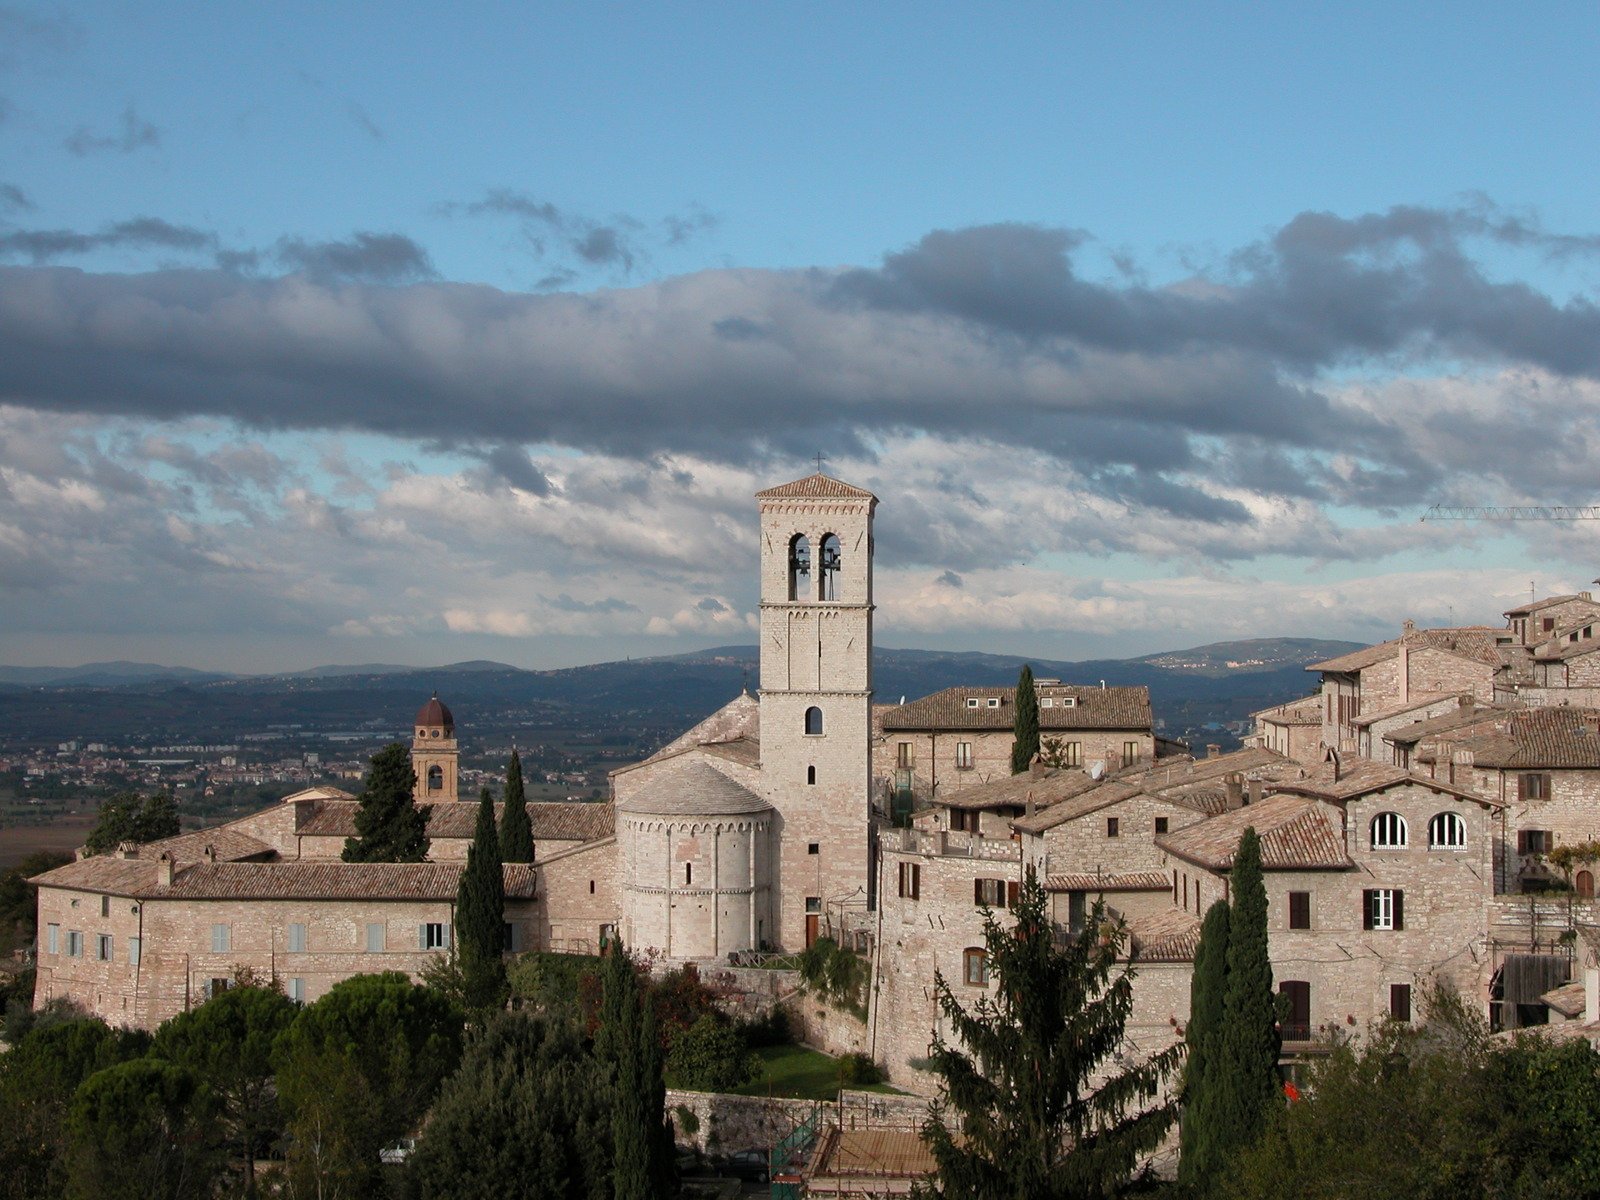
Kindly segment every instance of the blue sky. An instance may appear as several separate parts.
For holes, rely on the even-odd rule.
[[[883,499],[882,640],[1067,656],[1135,653],[1251,633],[1380,638],[1406,618],[1492,620],[1527,589],[1586,586],[1598,556],[1587,527],[1416,527],[1429,501],[1593,501],[1590,443],[1600,437],[1595,381],[1597,14],[1591,6],[691,6],[97,5],[0,7],[0,489],[0,601],[22,618],[0,629],[0,660],[27,664],[128,656],[247,670],[334,660],[434,662],[481,656],[540,666],[749,640],[754,547],[748,491],[798,473],[815,447]]]

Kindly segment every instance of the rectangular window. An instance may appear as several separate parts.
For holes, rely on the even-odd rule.
[[[809,896],[805,898],[805,913],[809,915],[821,914],[821,897]]]
[[[808,843],[807,854],[814,856],[820,854],[820,843]]]
[[[992,709],[1000,707],[1000,702],[999,698],[989,698],[987,701],[987,706]]]
[[[1390,1017],[1396,1021],[1407,1022],[1411,1021],[1411,984],[1391,984],[1390,989]]]
[[[101,918],[108,918],[110,915],[111,896],[107,895],[100,896]]]
[[[985,950],[974,948],[964,950],[964,979],[967,984],[973,986],[985,986],[988,982],[987,957]]]
[[[305,982],[303,978],[294,977],[288,981],[288,998],[292,1001],[299,1003],[305,1003]]]
[[[1535,772],[1533,773],[1523,773],[1518,776],[1518,799],[1523,802],[1548,800],[1550,796],[1550,777],[1548,773]]]
[[[142,939],[137,937],[130,937],[128,941],[128,960],[130,966],[139,966],[141,961]]]
[[[1306,981],[1285,980],[1280,983],[1280,993],[1285,999],[1283,1006],[1284,1020],[1280,1028],[1285,1041],[1309,1041],[1311,1036],[1311,1004],[1310,983]]]
[[[957,742],[956,747],[955,762],[958,769],[971,769],[973,765],[972,743],[968,742]]]
[[[896,766],[900,768],[909,768],[913,765],[912,750],[913,744],[909,742],[899,742],[897,748]]]
[[[449,945],[449,927],[448,923],[432,922],[419,926],[419,945],[421,949],[428,950],[446,949]]]
[[[382,953],[386,948],[386,926],[382,923],[368,923],[366,927],[366,952],[371,953]]]
[[[975,709],[979,707],[980,703],[979,698],[968,698],[966,701],[966,707]]]
[[[899,897],[915,900],[920,898],[920,864],[901,861],[898,865],[899,879]]]
[[[81,931],[69,930],[67,936],[67,953],[69,957],[81,957],[83,953],[83,935]]]
[[[978,878],[974,880],[974,902],[976,906],[987,906],[991,908],[1006,908],[1006,881],[1002,879]]]
[[[1552,847],[1553,838],[1550,831],[1533,829],[1525,829],[1518,832],[1518,853],[1528,855],[1541,855],[1549,852]]]
[[[518,951],[517,926],[512,922],[503,922],[502,929],[502,951],[508,953],[514,953]]]
[[[291,953],[305,953],[307,944],[306,926],[301,923],[292,923],[288,926],[287,943],[287,950]]]
[[[1154,821],[1155,834],[1166,834],[1169,830],[1169,818],[1165,817],[1156,817]]]
[[[1138,762],[1140,757],[1139,743],[1135,741],[1124,741],[1122,763],[1124,767],[1130,766]]]
[[[1068,895],[1068,918],[1069,930],[1074,934],[1081,933],[1086,922],[1087,912],[1087,900],[1086,893],[1082,891],[1070,891]]]
[[[46,927],[46,937],[47,953],[51,955],[59,955],[60,927],[58,923],[48,923]]]
[[[1106,834],[1107,838],[1115,838],[1119,837],[1120,831],[1120,822],[1118,817],[1108,817],[1106,820]]]
[[[1082,767],[1082,744],[1078,741],[1068,741],[1062,745],[1061,754],[1061,759],[1063,766],[1073,768]]]
[[[227,953],[231,951],[231,927],[226,924],[212,924],[211,929],[211,953]]]
[[[1400,930],[1404,929],[1403,912],[1403,891],[1399,889],[1368,889],[1363,891],[1364,928],[1370,930]]]
[[[108,962],[113,961],[114,956],[113,937],[107,934],[101,934],[97,936],[96,949],[96,961]]]
[[[1055,702],[1053,698],[1046,697],[1040,700],[1040,707],[1044,709],[1049,709],[1055,707]]]
[[[1311,926],[1311,893],[1302,891],[1292,891],[1288,893],[1289,913],[1288,927],[1292,930],[1309,930]]]

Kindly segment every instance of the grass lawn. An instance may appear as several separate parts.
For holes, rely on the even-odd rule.
[[[839,1086],[839,1060],[804,1046],[788,1044],[758,1048],[755,1052],[762,1064],[762,1074],[755,1080],[735,1090],[737,1094],[823,1100],[834,1100]],[[864,1086],[853,1086],[851,1090],[859,1090],[895,1094],[899,1090],[881,1083]]]

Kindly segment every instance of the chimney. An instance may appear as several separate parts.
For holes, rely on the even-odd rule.
[[[173,877],[173,863],[170,853],[164,851],[157,860],[157,885],[164,888],[171,886]]]
[[[1245,803],[1252,804],[1257,804],[1262,800],[1263,784],[1259,778],[1253,778],[1248,781],[1248,798]]]
[[[138,844],[129,840],[119,843],[115,852],[115,858],[129,860],[138,858]]]
[[[1029,762],[1029,773],[1032,778],[1040,778],[1046,775],[1048,768],[1042,759],[1041,755],[1035,754]]]
[[[1225,777],[1225,807],[1227,811],[1235,811],[1244,805],[1242,776],[1236,773],[1231,773]]]
[[[205,861],[209,864],[214,865],[216,861],[216,852],[213,844],[208,844],[204,847],[203,854]]]
[[[1586,1025],[1600,1021],[1600,968],[1588,967],[1585,972],[1584,985],[1584,1008],[1582,1020]]]
[[[1207,743],[1206,748],[1207,753],[1205,757],[1210,758],[1219,757],[1221,752],[1221,745],[1216,743]]]
[[[1025,817],[1032,818],[1035,814],[1035,805],[1033,793],[1030,789],[1026,796],[1025,807]]]

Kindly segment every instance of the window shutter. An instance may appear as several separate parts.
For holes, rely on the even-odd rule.
[[[974,879],[974,902],[975,906],[980,906],[984,903],[983,892],[983,879]]]
[[[418,925],[418,950],[427,950],[427,925],[424,923]]]
[[[1371,930],[1373,926],[1373,890],[1367,889],[1362,891],[1363,921],[1363,930]]]
[[[449,949],[451,945],[451,925],[448,923],[443,923],[441,927],[442,931],[442,948]]]
[[[920,898],[920,864],[911,864],[911,898],[915,900]]]
[[[1517,853],[1522,854],[1527,854],[1527,832],[1524,830],[1519,830],[1517,834]]]
[[[1404,929],[1403,890],[1396,889],[1392,892],[1393,904],[1393,929],[1400,930]]]
[[[1007,907],[1013,909],[1016,907],[1019,897],[1020,885],[1014,881],[1008,881],[1006,889]]]

